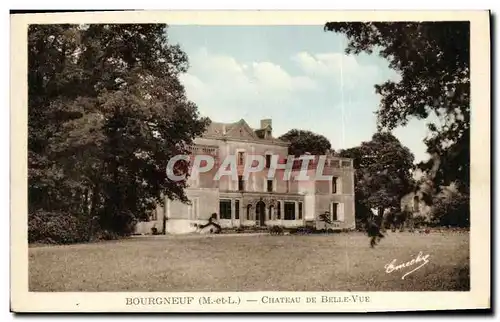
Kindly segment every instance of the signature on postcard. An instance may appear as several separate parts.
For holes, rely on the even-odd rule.
[[[421,268],[425,265],[429,263],[429,259],[430,255],[429,254],[423,255],[423,252],[419,252],[417,256],[409,261],[403,263],[397,264],[397,259],[395,259],[391,262],[385,265],[385,270],[388,274],[393,272],[405,270],[403,269],[408,268],[414,268],[406,273],[401,277],[404,281],[405,277]]]

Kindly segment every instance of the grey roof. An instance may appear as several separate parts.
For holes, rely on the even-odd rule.
[[[265,129],[270,127],[268,126],[264,129],[252,129],[244,119],[240,119],[239,121],[230,123],[215,122],[211,122],[203,136],[218,137],[230,139],[242,139],[241,134],[236,131],[236,129],[247,130],[247,135],[246,139],[250,140],[259,141],[265,141],[272,142],[280,144],[287,144],[287,142],[278,139],[273,137],[268,138],[264,138],[261,134]]]

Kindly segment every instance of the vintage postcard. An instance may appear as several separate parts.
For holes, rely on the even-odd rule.
[[[480,309],[490,309],[490,24],[488,11],[227,11],[129,12],[11,14],[11,310],[15,312],[353,312]]]

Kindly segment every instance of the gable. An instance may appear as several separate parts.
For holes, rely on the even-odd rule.
[[[231,128],[226,134],[227,138],[228,137],[243,139],[257,139],[257,137],[253,130],[247,124],[243,119],[238,122],[234,124]]]

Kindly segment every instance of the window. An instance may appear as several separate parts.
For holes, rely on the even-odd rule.
[[[337,177],[333,177],[332,180],[332,194],[336,194],[337,192],[337,183],[338,179]]]
[[[345,168],[351,167],[351,161],[342,161],[342,167]]]
[[[231,219],[231,200],[220,200],[220,209],[219,211],[220,215],[220,219]]]
[[[414,196],[413,203],[413,208],[415,212],[419,212],[419,198],[418,196]]]
[[[272,192],[273,190],[273,180],[267,180],[267,192]]]
[[[298,205],[298,219],[301,220],[303,216],[302,212],[303,210],[303,206],[302,202],[299,202]]]
[[[271,204],[269,207],[268,221],[269,220],[273,220],[273,212],[274,208]]]
[[[281,218],[281,203],[279,200],[277,203],[277,212],[276,217],[279,221]]]
[[[246,215],[246,219],[249,220],[251,219],[251,207],[253,206],[249,205],[247,206]]]
[[[243,179],[243,176],[238,176],[238,190],[240,191],[244,191],[245,189],[245,183]]]
[[[331,210],[330,208],[331,220],[333,221],[337,221],[338,219],[338,203],[331,203]]]
[[[244,163],[244,152],[240,152],[242,151],[238,152],[238,165],[243,165]]]
[[[239,220],[240,206],[240,202],[239,200],[235,200],[235,219]]]
[[[284,218],[286,220],[295,220],[295,202],[285,202],[284,205],[284,213],[285,211]]]
[[[268,154],[266,156],[266,168],[270,168],[271,164],[271,156],[272,155]]]

